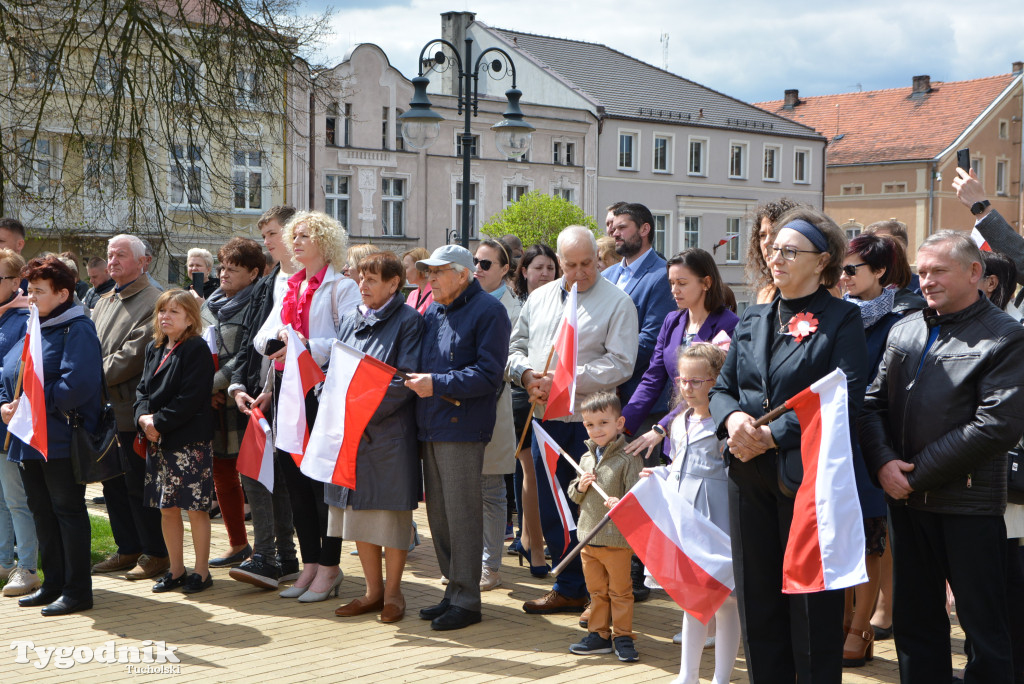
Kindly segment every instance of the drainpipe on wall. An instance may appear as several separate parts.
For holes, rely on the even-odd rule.
[[[928,233],[926,237],[934,234],[934,205],[935,183],[937,166],[937,162],[933,160],[931,164],[929,185],[928,204]]]

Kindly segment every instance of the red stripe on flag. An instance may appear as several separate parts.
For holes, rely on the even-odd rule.
[[[785,403],[797,414],[801,429],[801,450],[804,478],[794,500],[794,508],[784,560],[783,593],[806,593],[825,590],[824,569],[818,533],[816,478],[821,447],[822,428],[820,396],[808,388]]]
[[[655,578],[678,605],[706,625],[732,591],[707,572],[691,559],[655,524],[634,494],[629,491],[612,510],[610,514],[619,530],[629,541],[630,546]]]
[[[273,450],[268,448],[268,434],[261,421],[265,422],[264,416],[260,410],[254,407],[251,412],[240,448],[236,463],[238,472],[263,484],[269,490],[273,491]]]
[[[544,420],[567,416],[572,414],[571,404],[575,382],[576,365],[575,367],[576,331],[575,327],[565,323],[556,344],[558,359],[547,404],[543,416]]]
[[[564,542],[563,551],[567,552],[571,543],[570,536],[570,523],[567,517],[567,513],[559,504],[558,492],[555,488],[559,487],[559,482],[557,478],[557,471],[560,454],[547,443],[542,443],[544,450],[544,458],[547,475],[555,503],[555,507],[559,512],[564,533]]]
[[[372,357],[363,355],[349,384],[345,409],[344,437],[332,478],[333,484],[356,489],[356,471],[358,447],[366,427],[382,401],[395,373],[395,369]]]
[[[31,417],[33,432],[29,445],[43,455],[44,459],[48,459],[48,442],[45,405],[45,393],[36,364],[36,360],[31,352],[32,335],[27,335],[24,344],[23,352],[24,366],[24,379],[23,384],[24,398],[31,405]]]

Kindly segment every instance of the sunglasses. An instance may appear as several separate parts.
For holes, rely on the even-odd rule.
[[[474,257],[473,261],[474,265],[483,271],[489,271],[492,266],[494,262],[492,260],[484,259],[478,259]]]
[[[850,277],[856,276],[857,270],[860,266],[868,265],[864,262],[856,264],[850,264],[844,265],[842,269],[845,274]]]

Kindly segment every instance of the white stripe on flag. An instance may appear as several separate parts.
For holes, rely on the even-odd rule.
[[[317,420],[313,428],[300,469],[302,473],[315,480],[330,484],[344,439],[346,411],[350,383],[360,363],[361,357],[348,353],[341,342],[335,342],[332,347],[329,368],[322,392],[318,414],[330,418],[323,420]]]

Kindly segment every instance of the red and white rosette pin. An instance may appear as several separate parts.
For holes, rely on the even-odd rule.
[[[812,314],[803,312],[797,314],[790,319],[788,326],[789,330],[788,334],[794,337],[799,344],[804,338],[808,337],[817,330],[819,321]]]

